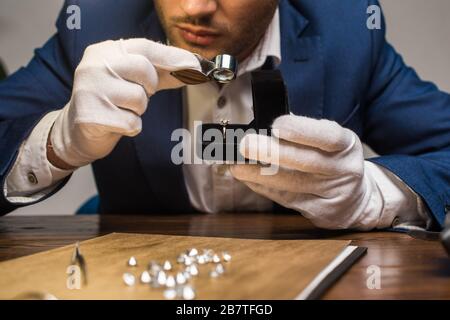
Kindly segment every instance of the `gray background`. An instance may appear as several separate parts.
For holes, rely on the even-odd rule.
[[[382,0],[388,28],[388,37],[391,42],[404,57],[407,63],[414,66],[423,79],[434,81],[441,89],[450,92],[450,20],[447,16],[450,11],[450,0]],[[59,0],[0,0],[0,56],[6,64],[10,73],[27,63],[32,56],[33,49],[42,45],[55,30],[54,23],[63,1]],[[12,215],[44,215],[73,214],[80,205],[91,196],[97,193],[90,166],[77,171],[67,186],[62,191],[52,198],[37,205],[16,211]]]

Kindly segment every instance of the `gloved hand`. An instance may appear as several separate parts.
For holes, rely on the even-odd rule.
[[[184,85],[169,74],[173,71],[188,68],[200,69],[199,60],[191,53],[181,49],[164,45],[144,39],[129,39],[131,40],[108,41],[89,46],[85,51],[83,58],[75,72],[73,88],[71,100],[60,112],[53,126],[50,136],[54,152],[64,162],[75,167],[81,167],[108,155],[113,149],[122,136],[134,136],[140,133],[142,128],[141,115],[146,111],[149,97],[160,90],[179,87]]]
[[[368,168],[373,164],[364,161],[362,144],[356,134],[334,122],[290,115],[277,118],[273,124],[273,137],[253,134],[245,136],[240,145],[240,153],[250,160],[257,160],[267,164],[278,165],[278,173],[274,175],[261,175],[262,165],[235,165],[230,168],[235,178],[241,180],[254,191],[285,207],[299,211],[316,226],[329,229],[343,229],[352,228],[364,230],[373,229],[379,225],[383,208],[383,197]],[[278,149],[279,156],[274,156],[273,150]]]

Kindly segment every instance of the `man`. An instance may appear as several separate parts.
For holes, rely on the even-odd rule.
[[[335,229],[427,228],[442,227],[450,201],[450,97],[430,83],[422,82],[385,40],[384,21],[381,29],[367,28],[367,6],[379,4],[375,1],[259,0],[181,0],[73,1],[79,6],[82,14],[81,30],[67,29],[65,8],[58,20],[58,33],[41,48],[27,67],[20,70],[0,85],[0,176],[4,191],[0,198],[0,212],[5,214],[18,207],[45,199],[61,188],[73,171],[92,162],[99,191],[101,213],[134,213],[202,211],[212,213],[224,211],[276,211],[286,208],[302,214],[319,227]],[[264,156],[271,140],[279,146],[279,170],[275,176],[262,176],[259,165],[174,165],[170,157],[175,141],[171,141],[172,131],[183,127],[192,130],[194,121],[217,122],[226,118],[232,123],[248,123],[252,119],[250,73],[268,64],[281,70],[287,86],[292,114],[275,120],[273,127],[276,138],[248,134],[241,145],[240,153],[263,162],[272,162]],[[220,53],[230,53],[240,60],[238,79],[222,88],[212,83],[186,87],[170,75],[171,71],[200,67],[192,52],[211,58]],[[365,161],[360,142],[365,142],[382,156]]]

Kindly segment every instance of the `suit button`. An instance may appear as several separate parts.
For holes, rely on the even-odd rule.
[[[38,180],[36,176],[33,172],[30,172],[27,174],[27,178],[30,184],[35,185],[37,185],[38,184]]]
[[[223,96],[221,96],[218,98],[217,105],[219,109],[221,109],[225,107],[227,103],[227,99]]]

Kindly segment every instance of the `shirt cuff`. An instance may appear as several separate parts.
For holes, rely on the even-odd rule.
[[[49,133],[60,111],[57,111],[46,114],[33,130],[29,137],[23,143],[19,151],[19,154],[13,167],[7,177],[3,188],[4,196],[9,202],[17,204],[24,204],[36,202],[53,191],[64,178],[70,175],[72,171],[58,169],[50,163],[47,158],[47,141]]]
[[[375,180],[383,198],[383,209],[378,224],[377,228],[381,229],[386,228],[406,229],[411,230],[416,229],[425,230],[432,222],[429,212],[420,196],[413,191],[410,187],[394,174],[388,170],[371,162],[366,161],[366,169],[371,176]]]

